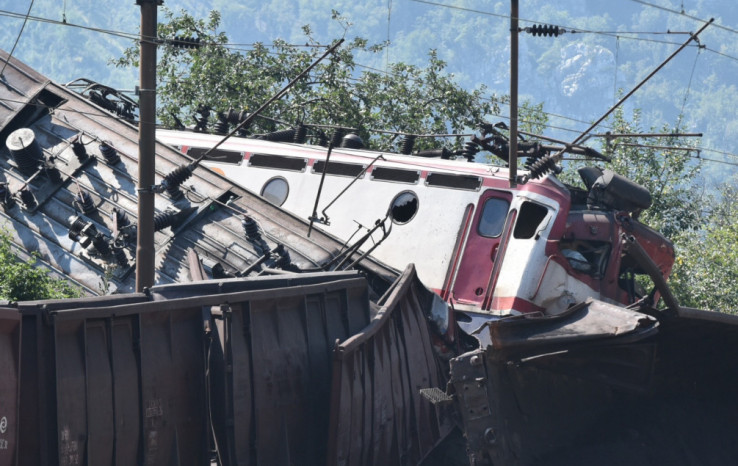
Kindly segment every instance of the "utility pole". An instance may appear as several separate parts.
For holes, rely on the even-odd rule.
[[[508,158],[509,170],[509,182],[510,188],[515,188],[517,184],[518,120],[518,21],[519,13],[518,0],[511,0],[511,25],[510,29],[511,37],[510,92],[510,120],[509,143],[509,154]]]
[[[143,289],[154,285],[154,262],[155,258],[154,241],[154,193],[152,188],[155,182],[155,131],[156,91],[157,7],[162,4],[162,0],[135,0],[141,9],[140,48],[139,124],[138,191],[138,214],[136,264],[136,291],[141,292]]]

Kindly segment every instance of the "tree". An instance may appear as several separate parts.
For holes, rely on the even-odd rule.
[[[32,262],[26,262],[19,259],[12,250],[12,239],[8,231],[0,230],[0,299],[11,301],[18,301],[82,297],[83,292],[65,280],[53,278],[45,268],[37,266],[38,252],[32,253]]]
[[[379,130],[417,134],[459,133],[480,123],[487,114],[498,111],[496,98],[485,97],[485,87],[469,91],[463,90],[445,70],[446,64],[431,50],[426,68],[400,63],[391,64],[386,71],[359,68],[355,61],[355,54],[378,54],[384,49],[384,44],[370,45],[361,37],[349,41],[292,87],[288,94],[272,104],[266,111],[267,118],[259,118],[247,129],[252,133],[270,132],[283,125],[291,126],[301,123],[354,128],[370,147],[386,150],[399,142],[396,135],[372,131]],[[159,104],[158,117],[165,126],[175,126],[178,119],[187,121],[198,112],[254,111],[324,52],[325,46],[314,41],[309,25],[302,28],[307,41],[306,46],[291,45],[279,39],[269,46],[258,43],[247,49],[230,46],[226,34],[218,30],[221,19],[218,12],[212,11],[207,19],[196,19],[183,11],[178,15],[164,8],[167,21],[159,26],[158,35],[165,41],[160,48],[157,76]],[[114,63],[118,66],[138,66],[138,48],[130,48]],[[337,11],[334,16],[348,31],[349,26]],[[189,43],[186,48],[176,47],[181,42]],[[215,121],[211,119],[210,131]]]
[[[613,160],[609,163],[596,163],[630,179],[648,189],[652,197],[652,206],[644,211],[639,220],[664,234],[667,238],[674,239],[679,233],[698,229],[702,225],[700,216],[704,199],[702,189],[695,189],[701,169],[701,161],[693,156],[692,141],[669,135],[680,132],[680,127],[672,128],[667,125],[645,131],[641,125],[641,110],[634,110],[630,119],[626,118],[624,110],[620,107],[613,114],[609,122],[610,134],[637,134],[647,132],[663,134],[666,136],[646,139],[623,137],[612,137],[605,143],[602,152]],[[566,182],[579,183],[573,174],[575,170],[570,170]],[[585,164],[581,163],[572,163],[572,168]]]
[[[735,246],[738,242],[738,225],[735,221],[738,210],[738,191],[733,184],[725,184],[720,190],[719,195],[708,204],[713,206],[704,217],[704,226],[701,230],[683,232],[675,238],[677,254],[674,270],[670,282],[681,305],[738,314],[738,251]]]

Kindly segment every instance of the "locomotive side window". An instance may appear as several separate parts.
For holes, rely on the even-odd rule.
[[[204,160],[216,162],[234,164],[239,164],[243,161],[244,155],[242,152],[219,149],[211,150],[206,148],[190,147],[186,154],[195,159],[198,159],[206,153],[209,153]]]
[[[540,225],[546,217],[548,213],[548,209],[541,205],[527,201],[522,204],[514,231],[514,237],[517,239],[528,239],[533,238],[536,233],[541,229]]]
[[[509,208],[510,203],[506,199],[494,198],[488,199],[485,203],[478,227],[478,233],[482,236],[490,238],[499,237],[502,232]]]
[[[277,206],[281,206],[287,199],[289,192],[289,186],[286,180],[282,177],[273,177],[266,182],[262,188],[260,195]]]
[[[392,201],[390,205],[390,216],[395,223],[400,224],[404,224],[413,219],[418,210],[419,205],[419,201],[416,194],[410,191],[406,191],[397,195]]]

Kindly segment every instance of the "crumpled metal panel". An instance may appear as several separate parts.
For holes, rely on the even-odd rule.
[[[367,280],[357,273],[340,272],[159,286],[147,293],[67,300],[26,302],[17,304],[24,322],[21,392],[21,430],[19,450],[25,464],[66,465],[210,465],[212,451],[217,449],[221,464],[325,464],[331,387],[331,351],[336,340],[343,340],[365,328],[371,318]],[[211,427],[217,441],[212,443]]]
[[[17,464],[19,395],[21,343],[21,317],[17,310],[0,308],[0,466],[11,466]]]
[[[272,277],[260,277],[247,280],[225,280],[152,287],[152,298],[159,302],[174,299],[204,306],[213,306],[213,331],[219,337],[210,359],[210,369],[213,379],[212,399],[214,426],[221,462],[228,465],[325,464],[328,433],[328,412],[331,395],[331,352],[336,342],[345,340],[365,327],[370,319],[369,291],[366,279],[355,272],[294,274]]]
[[[536,347],[568,346],[591,340],[597,340],[637,333],[637,338],[643,338],[646,333],[655,333],[658,323],[656,318],[597,300],[590,299],[554,316],[535,314],[523,315],[491,321],[488,325],[493,347],[497,350],[516,350],[529,351]]]
[[[493,345],[464,354],[451,360],[451,391],[464,430],[470,462],[477,465],[612,465],[631,464],[648,465],[735,464],[738,459],[738,447],[733,440],[738,433],[735,388],[738,384],[738,360],[730,355],[738,354],[738,316],[726,316],[704,311],[684,310],[672,314],[655,311],[649,315],[592,300],[567,316],[552,318],[504,319],[490,325]]]
[[[444,411],[438,411],[420,395],[419,390],[429,387],[445,386],[447,371],[435,352],[428,321],[424,312],[430,305],[433,295],[419,282],[413,266],[409,266],[387,294],[376,316],[368,327],[336,347],[334,351],[333,388],[330,413],[331,418],[328,464],[343,465],[395,465],[418,464],[450,431],[453,425]]]

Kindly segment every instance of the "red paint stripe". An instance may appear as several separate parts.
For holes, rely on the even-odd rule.
[[[493,310],[514,310],[523,313],[544,312],[545,308],[538,306],[531,302],[521,298],[512,296],[514,297],[497,297],[493,298],[491,308]]]
[[[466,206],[465,220],[460,233],[457,238],[453,258],[445,280],[441,294],[441,296],[445,301],[449,299],[453,278],[455,275],[460,261],[462,249],[464,248],[466,238],[472,221],[474,209],[472,203]]]

